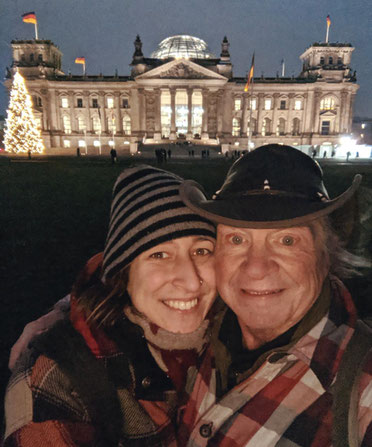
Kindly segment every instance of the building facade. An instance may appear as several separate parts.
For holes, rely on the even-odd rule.
[[[8,71],[6,85],[10,88],[12,75],[17,69],[25,78],[27,87],[33,99],[35,114],[40,124],[46,148],[51,153],[67,153],[79,146],[92,153],[108,150],[112,146],[121,151],[135,152],[139,144],[162,144],[183,140],[222,147],[223,151],[234,149],[244,150],[272,142],[279,142],[307,149],[332,150],[338,145],[340,136],[351,132],[353,102],[358,88],[351,66],[351,56],[354,49],[350,44],[335,44],[317,43],[310,46],[300,57],[304,65],[298,77],[256,77],[246,93],[244,89],[247,79],[233,76],[227,37],[222,40],[220,57],[213,56],[204,41],[195,37],[180,35],[163,40],[149,58],[143,56],[141,39],[137,35],[130,76],[77,75],[65,74],[62,70],[62,53],[53,42],[46,40],[12,41],[13,57],[12,67]]]

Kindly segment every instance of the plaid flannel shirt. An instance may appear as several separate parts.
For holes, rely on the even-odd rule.
[[[226,373],[219,368],[219,359],[228,357],[229,353],[221,341],[230,334],[219,333],[211,347],[206,353],[198,371],[195,371],[195,379],[178,437],[180,446],[195,447],[213,446],[228,447],[269,447],[273,446],[300,447],[328,447],[332,445],[332,385],[335,379],[342,355],[353,333],[356,320],[356,313],[350,294],[336,281],[332,281],[330,306],[328,312],[299,339],[285,347],[271,351],[257,361],[253,368],[240,375],[235,386],[218,397],[221,390],[221,384]],[[372,447],[372,353],[369,352],[359,384],[359,446]]]
[[[81,356],[78,343],[75,348],[74,342],[80,340],[104,367],[119,403],[119,415],[113,414],[121,419],[121,436],[118,444],[127,447],[177,447],[175,424],[178,416],[178,395],[172,382],[164,371],[160,369],[150,352],[141,328],[125,319],[107,331],[90,328],[72,300],[71,305],[71,323],[67,321],[60,322],[47,333],[43,334],[44,340],[50,340],[52,334],[52,349],[65,349],[62,345],[72,338],[71,359]],[[106,447],[112,444],[102,437],[102,428],[93,422],[89,409],[71,380],[71,376],[44,352],[42,343],[37,338],[31,347],[18,361],[7,388],[5,402],[6,429],[4,447],[91,447],[95,446]],[[96,256],[86,265],[87,273],[91,274],[100,263],[100,256]],[[97,408],[97,414],[105,412],[107,408]]]

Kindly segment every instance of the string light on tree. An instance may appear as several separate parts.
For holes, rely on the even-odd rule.
[[[34,116],[31,98],[27,90],[24,79],[17,70],[14,76],[10,97],[9,106],[7,112],[6,126],[4,140],[5,150],[11,152],[20,153],[18,152],[33,153],[43,153],[45,149],[41,135],[39,126]]]

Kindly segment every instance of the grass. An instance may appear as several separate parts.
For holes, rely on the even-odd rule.
[[[121,159],[117,165],[111,165],[108,159],[70,158],[54,158],[10,163],[8,159],[0,158],[0,253],[1,257],[0,270],[2,314],[0,348],[0,388],[4,388],[9,376],[7,365],[9,349],[19,335],[24,325],[44,313],[61,297],[68,293],[77,273],[89,257],[102,249],[108,222],[110,199],[112,187],[117,176],[133,159]],[[202,183],[209,195],[218,189],[231,163],[225,159],[197,160],[186,159],[169,162],[164,167],[186,178],[191,178]],[[323,165],[327,184],[332,197],[349,187],[355,173],[359,172],[364,175],[364,184],[372,189],[372,164],[339,164],[328,162]],[[359,296],[371,296],[371,281],[367,278],[350,284]],[[140,160],[155,165],[155,159]],[[370,303],[366,302],[360,306],[369,310]]]

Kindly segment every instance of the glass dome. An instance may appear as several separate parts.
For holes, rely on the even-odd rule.
[[[160,42],[157,49],[151,54],[152,58],[162,59],[175,58],[183,58],[187,59],[191,58],[202,59],[213,59],[215,57],[209,50],[205,41],[196,37],[185,35],[175,35],[167,38]]]

